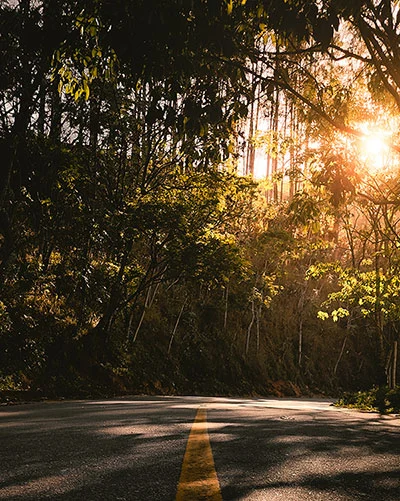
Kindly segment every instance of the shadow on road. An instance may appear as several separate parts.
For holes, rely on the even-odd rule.
[[[271,409],[267,411],[242,410],[236,411],[225,411],[223,415],[213,412],[211,426],[215,464],[221,480],[223,500],[243,499],[326,500],[400,500],[400,427],[369,416],[355,417],[350,413]]]
[[[0,479],[0,499],[15,500],[116,500],[161,501],[174,499],[189,430],[199,405],[207,399],[178,397],[162,398],[145,398],[47,403],[0,408],[0,441],[2,445]],[[400,428],[379,420],[339,412],[261,407],[260,402],[222,399],[209,399],[207,406],[212,449],[224,500],[256,499],[265,500],[282,499],[286,501],[317,500],[400,500]]]

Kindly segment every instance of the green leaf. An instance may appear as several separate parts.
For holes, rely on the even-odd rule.
[[[326,312],[322,311],[318,311],[317,315],[317,319],[318,318],[324,321],[325,319],[326,321],[329,317],[329,314]]]
[[[90,91],[89,87],[86,81],[84,81],[83,84],[83,90],[85,93],[85,100],[88,100],[89,99]]]
[[[336,322],[340,319],[338,318],[343,318],[349,316],[349,314],[350,314],[348,310],[340,307],[332,312],[332,318],[334,322]]]

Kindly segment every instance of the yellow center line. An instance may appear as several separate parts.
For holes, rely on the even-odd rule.
[[[185,453],[179,482],[177,492],[176,501],[198,501],[203,500],[222,501],[222,497],[219,483],[215,469],[214,461],[207,428],[207,413],[205,408],[199,407],[198,411],[189,436]]]

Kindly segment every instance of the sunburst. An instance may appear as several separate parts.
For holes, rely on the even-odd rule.
[[[390,141],[390,133],[382,129],[370,131],[366,130],[365,134],[360,140],[359,144],[360,158],[367,168],[374,171],[382,169],[388,165],[390,149],[389,139]]]

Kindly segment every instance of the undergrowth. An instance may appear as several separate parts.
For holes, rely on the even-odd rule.
[[[344,407],[370,411],[380,412],[381,414],[396,413],[400,413],[400,385],[393,389],[386,387],[375,387],[370,390],[347,393],[344,393],[340,399],[334,404],[339,407]]]

